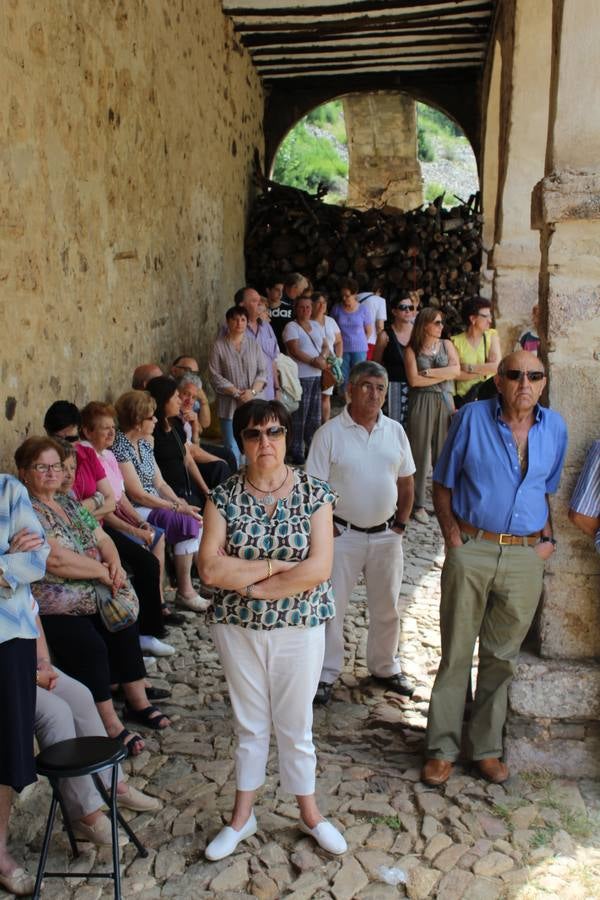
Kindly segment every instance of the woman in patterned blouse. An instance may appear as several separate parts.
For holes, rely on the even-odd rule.
[[[291,437],[290,417],[284,406],[276,401],[254,400],[238,408],[233,417],[234,436],[247,461],[247,467],[213,490],[205,509],[204,529],[200,553],[200,572],[203,582],[215,587],[211,617],[213,637],[226,675],[238,739],[236,755],[236,796],[231,821],[206,848],[206,856],[213,861],[231,854],[239,842],[254,834],[257,828],[253,807],[255,792],[264,783],[272,722],[277,738],[282,789],[296,795],[300,809],[300,827],[331,853],[343,853],[347,848],[344,838],[319,812],[314,795],[316,761],[312,735],[312,704],[324,654],[325,622],[335,614],[330,577],[333,552],[332,511],[336,498],[326,483],[284,464]]]

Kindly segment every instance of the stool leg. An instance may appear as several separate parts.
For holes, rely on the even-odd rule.
[[[112,770],[110,812],[112,832],[113,871],[114,883],[114,892],[115,900],[121,900],[120,867],[118,835],[119,837],[118,829],[117,806],[116,800],[117,796],[118,772],[118,767],[116,763]]]
[[[142,844],[132,828],[124,818],[118,808],[117,802],[117,818],[119,823],[135,846],[140,856],[144,858],[148,857],[148,851]],[[111,800],[105,786],[97,773],[93,777],[97,788],[107,806],[110,808]]]
[[[55,818],[56,810],[58,803],[54,791],[53,791],[51,803],[39,862],[38,867],[33,895],[34,900],[39,900],[41,885],[46,865],[50,841]]]
[[[80,854],[76,840],[74,836],[69,815],[64,802],[60,789],[60,781],[52,782],[53,792],[57,799],[61,810],[63,820],[63,824],[68,836],[74,858],[77,858]]]

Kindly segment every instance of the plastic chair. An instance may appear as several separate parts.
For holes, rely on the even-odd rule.
[[[75,738],[59,742],[47,748],[36,757],[37,774],[47,777],[52,787],[52,799],[46,827],[33,896],[35,900],[39,897],[43,877],[81,878],[81,873],[55,872],[44,872],[57,808],[61,808],[64,826],[67,832],[74,857],[80,856],[77,844],[60,790],[60,779],[90,775],[109,810],[112,829],[112,845],[113,871],[106,873],[86,873],[86,878],[111,878],[114,882],[114,895],[117,900],[121,900],[121,891],[118,834],[118,823],[122,826],[142,857],[147,857],[148,853],[118,810],[117,799],[118,764],[127,757],[127,751],[123,744],[112,738],[95,736]],[[110,796],[98,774],[112,768]]]

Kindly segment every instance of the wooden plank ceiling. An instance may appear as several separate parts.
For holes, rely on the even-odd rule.
[[[236,33],[249,52],[264,83],[275,85],[283,79],[306,79],[383,74],[421,73],[425,76],[448,70],[482,72],[496,0],[393,0],[229,0],[222,0],[224,13],[233,20]]]

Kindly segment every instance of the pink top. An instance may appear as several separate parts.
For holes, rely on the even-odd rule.
[[[82,441],[79,446],[93,450],[97,460],[103,471],[102,477],[107,478],[115,496],[117,505],[124,491],[124,484],[119,465],[114,455],[110,449],[105,449],[99,454],[88,441]]]
[[[106,477],[106,472],[95,451],[91,446],[81,443],[77,443],[76,447],[77,461],[77,466],[73,489],[76,498],[81,501],[89,498],[98,490],[97,482]]]

